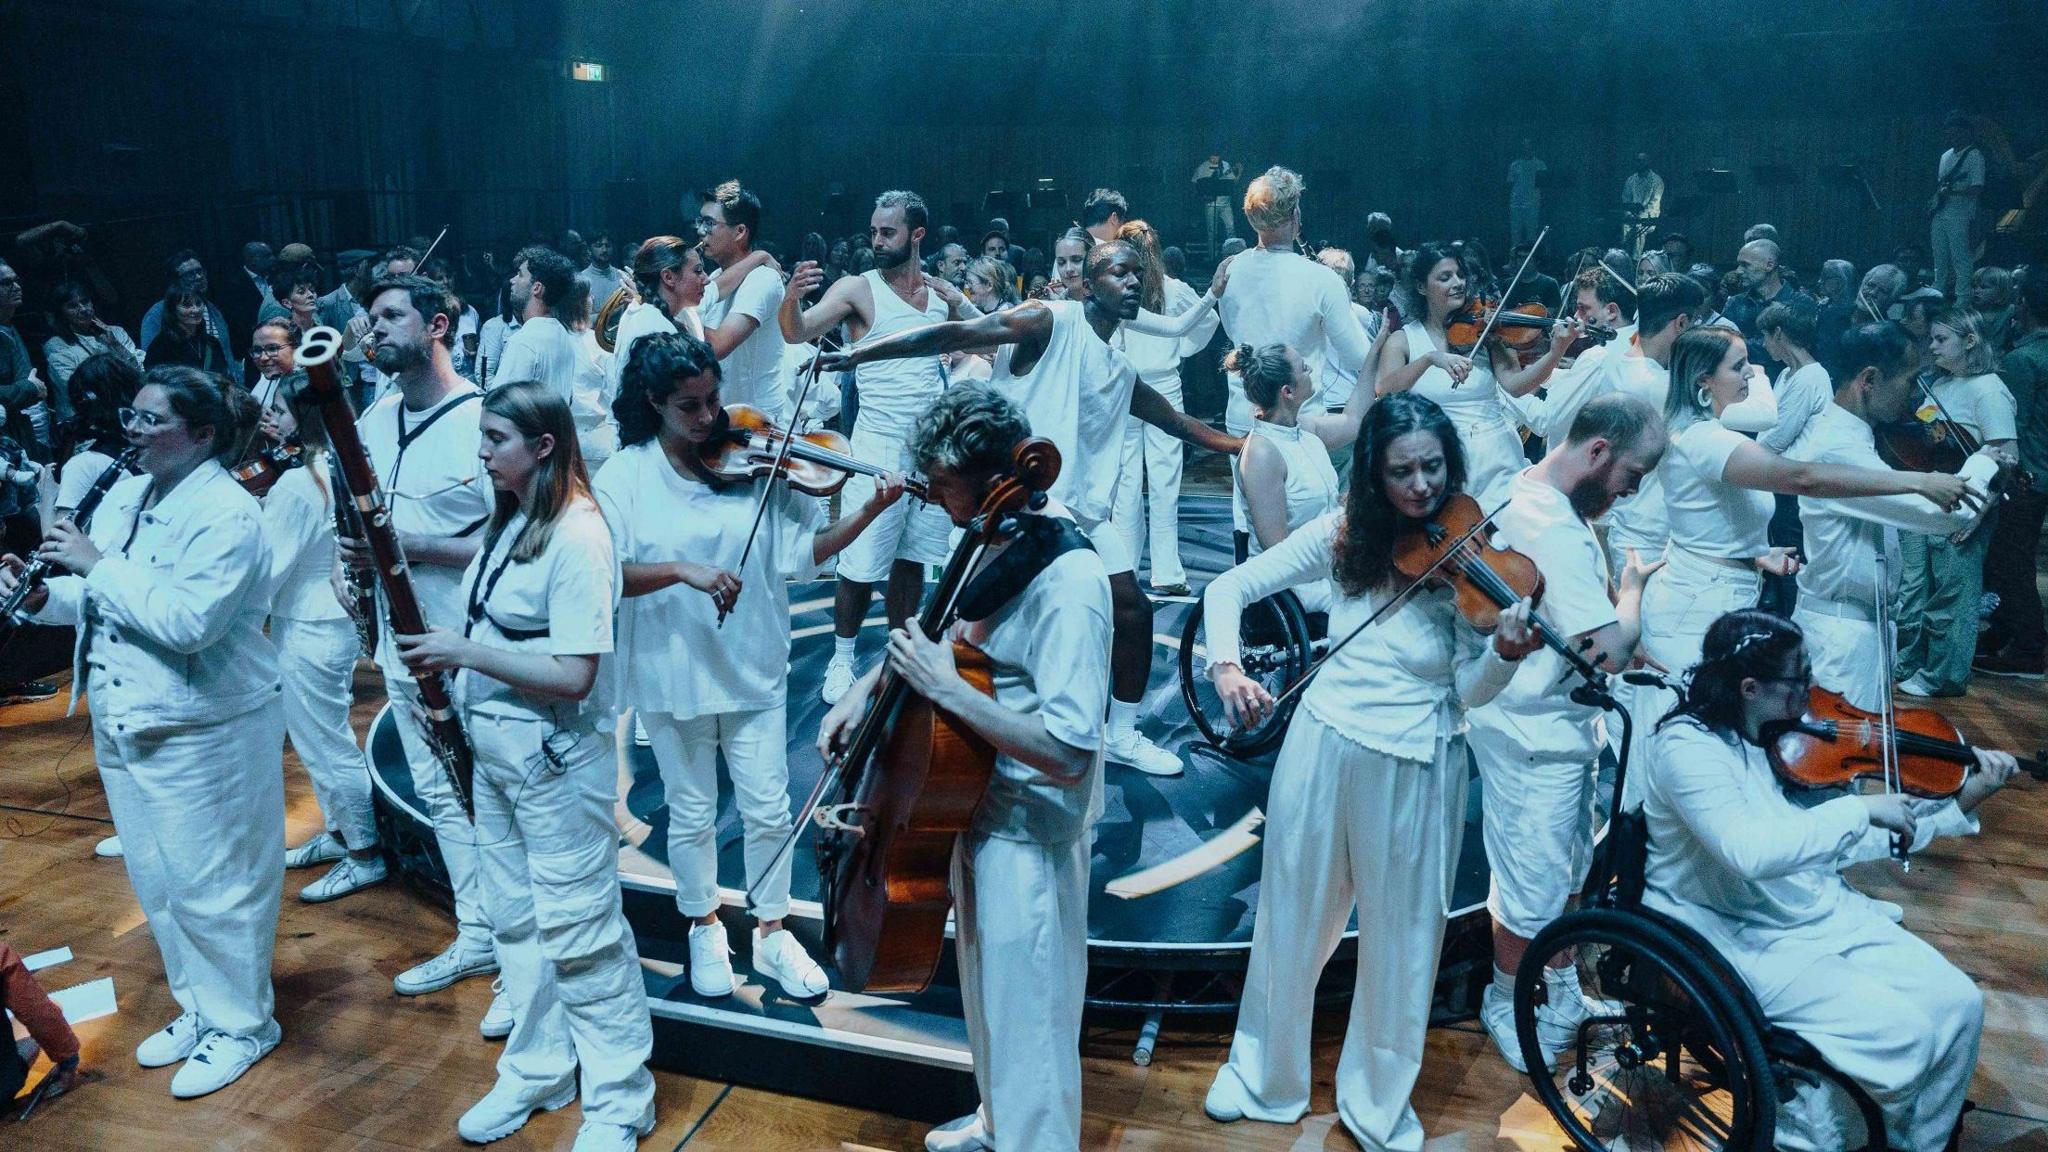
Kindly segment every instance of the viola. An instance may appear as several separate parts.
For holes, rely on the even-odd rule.
[[[1846,787],[1861,779],[1884,780],[1887,751],[1896,751],[1898,789],[1908,794],[1933,800],[1955,795],[1962,787],[1977,751],[1948,720],[1929,708],[1892,709],[1890,726],[1880,715],[1850,705],[1841,695],[1816,685],[1811,688],[1808,708],[1799,720],[1771,727],[1763,735],[1771,764],[1784,779],[1807,788]],[[2048,779],[2048,750],[2019,761],[2021,768],[2038,779]]]
[[[823,430],[792,434],[759,410],[749,405],[735,404],[723,408],[716,433],[697,449],[693,470],[706,482],[715,486],[779,475],[798,490],[820,498],[838,493],[852,473],[881,477],[887,470],[852,457],[847,437],[835,431]],[[906,479],[905,488],[912,495],[922,500],[928,495],[923,483]]]
[[[288,439],[279,443],[269,443],[253,452],[247,459],[230,469],[230,474],[249,494],[262,498],[281,479],[284,473],[305,463],[303,449],[296,439]]]

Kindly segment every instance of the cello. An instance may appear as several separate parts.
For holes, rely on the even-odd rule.
[[[956,838],[969,829],[994,772],[995,746],[917,694],[893,671],[884,671],[868,710],[841,753],[832,758],[807,804],[819,829],[816,845],[823,895],[824,940],[844,988],[853,991],[916,992],[929,986],[941,957],[952,900],[949,879]],[[1027,512],[1043,507],[1060,468],[1059,452],[1050,441],[1031,437],[1015,447],[1012,471],[996,481],[951,557],[917,625],[929,637],[941,637],[960,616],[963,594],[992,547],[1025,536]],[[954,649],[959,674],[979,691],[993,695],[993,666],[980,650],[956,641]]]

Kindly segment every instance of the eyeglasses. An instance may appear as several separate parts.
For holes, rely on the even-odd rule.
[[[251,351],[253,355],[274,356],[279,355],[287,350],[287,346],[279,344],[260,344],[251,346]]]
[[[695,222],[699,233],[708,233],[725,221],[706,215],[700,215]]]
[[[163,416],[151,411],[138,409],[131,407],[122,407],[117,410],[117,418],[124,429],[138,429],[153,430],[168,424],[172,418]]]

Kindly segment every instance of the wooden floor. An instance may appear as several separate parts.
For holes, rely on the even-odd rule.
[[[176,1015],[149,935],[119,862],[94,859],[91,846],[112,830],[92,762],[87,721],[63,718],[63,697],[0,709],[0,936],[24,954],[68,944],[78,959],[45,973],[51,989],[112,975],[120,1011],[79,1027],[95,1082],[43,1110],[28,1125],[0,1125],[0,1150],[458,1149],[455,1118],[491,1085],[498,1048],[474,1031],[490,995],[486,980],[415,1000],[394,995],[390,978],[451,939],[447,916],[394,883],[318,908],[292,897],[318,870],[289,876],[275,966],[283,1045],[236,1085],[202,1101],[174,1102],[167,1093],[172,1069],[140,1070],[131,1056],[136,1043]],[[1909,926],[1938,945],[1985,988],[1988,1022],[1972,1097],[1985,1108],[1966,1124],[1964,1148],[2048,1151],[2048,788],[2023,780],[1985,806],[1982,837],[1942,844],[1902,876],[1888,865],[1870,865],[1855,878],[1864,889],[1906,905]],[[1334,1118],[1331,1091],[1341,1017],[1319,1029],[1313,1111],[1303,1125],[1211,1124],[1199,1108],[1228,1037],[1168,1030],[1149,1069],[1132,1065],[1130,1033],[1091,1033],[1086,1039],[1084,1148],[1170,1150],[1355,1148]],[[917,1149],[924,1127],[888,1116],[658,1073],[659,1126],[643,1150]],[[1415,1102],[1436,1149],[1558,1149],[1563,1141],[1475,1027],[1434,1030]],[[2048,742],[2047,693],[2039,683],[1982,681],[1949,713],[1984,744],[2031,748]],[[575,1109],[537,1118],[498,1148],[567,1149],[579,1120]],[[318,814],[302,773],[287,754],[290,842],[313,833]],[[366,724],[382,692],[371,675],[361,676],[357,723]]]

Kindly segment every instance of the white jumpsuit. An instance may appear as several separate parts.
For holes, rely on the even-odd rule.
[[[144,511],[154,480],[147,475],[125,478],[111,489],[94,516],[89,535],[104,554],[88,576],[55,576],[37,622],[78,625],[72,705],[82,685],[91,696],[95,754],[132,885],[162,957],[170,989],[181,1010],[198,1014],[203,1028],[254,1037],[272,1026],[271,970],[283,877],[282,709],[276,652],[263,632],[271,563],[259,506],[220,465],[208,459]]]

